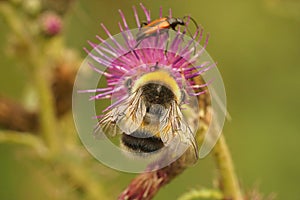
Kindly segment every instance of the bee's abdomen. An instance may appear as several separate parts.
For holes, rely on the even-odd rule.
[[[140,152],[149,153],[156,151],[160,149],[164,146],[162,140],[161,142],[160,138],[154,136],[146,138],[140,138],[129,135],[123,134],[121,140],[124,145],[128,148],[136,152]]]

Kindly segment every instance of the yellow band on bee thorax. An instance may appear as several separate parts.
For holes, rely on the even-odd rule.
[[[133,87],[133,91],[135,91],[142,86],[148,83],[158,83],[163,85],[167,87],[173,92],[175,96],[177,101],[179,101],[181,98],[181,94],[180,89],[177,83],[174,78],[170,75],[170,73],[164,70],[156,70],[158,71],[150,72],[148,73],[139,78],[135,83]]]

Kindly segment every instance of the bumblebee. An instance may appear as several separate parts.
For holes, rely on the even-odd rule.
[[[121,146],[131,152],[146,154],[153,154],[166,147],[180,145],[173,142],[182,143],[194,149],[195,155],[198,159],[198,147],[193,133],[195,132],[197,116],[191,122],[184,115],[188,107],[185,103],[187,101],[188,95],[184,88],[180,88],[175,79],[170,72],[164,69],[158,69],[144,74],[134,82],[130,80],[128,86],[128,98],[104,115],[97,125],[97,130],[109,136],[121,135]]]

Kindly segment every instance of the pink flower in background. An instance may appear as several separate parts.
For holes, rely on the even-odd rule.
[[[48,11],[50,12],[45,12],[41,17],[41,26],[43,33],[49,36],[54,36],[60,33],[62,30],[63,23],[61,17],[55,13]]]

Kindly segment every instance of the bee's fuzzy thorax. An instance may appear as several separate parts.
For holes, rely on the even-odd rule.
[[[135,83],[132,89],[133,89],[133,93],[135,91],[142,86],[147,84],[150,83],[155,83],[163,85],[170,89],[174,94],[177,102],[178,101],[182,98],[181,97],[180,89],[176,81],[171,75],[170,73],[165,70],[156,70],[158,71],[150,72],[148,73],[139,78]]]

